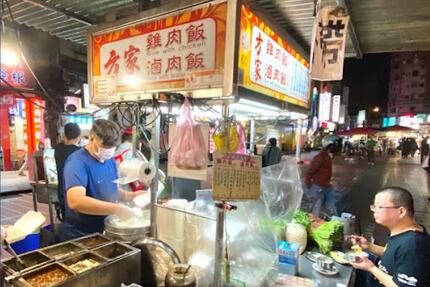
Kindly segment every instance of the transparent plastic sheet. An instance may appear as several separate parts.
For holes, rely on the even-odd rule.
[[[296,210],[300,207],[303,195],[303,186],[300,178],[299,171],[295,158],[291,157],[283,157],[283,160],[279,164],[266,167],[262,169],[261,188],[263,199],[270,212],[271,226],[279,239],[283,238],[285,224],[291,221]]]
[[[280,235],[274,222],[285,222],[292,219],[295,211],[300,205],[303,194],[297,164],[293,158],[288,158],[279,164],[267,167],[262,170],[261,188],[262,194],[260,200],[254,201],[237,202],[231,203],[237,206],[237,210],[226,212],[226,234],[228,254],[230,265],[230,274],[231,282],[229,286],[275,286],[277,277],[267,275],[272,272],[277,260],[276,244]],[[186,247],[185,256],[193,267],[198,279],[198,286],[210,286],[213,278],[216,221],[191,215],[187,215],[186,234]],[[188,204],[188,210],[214,218],[216,217],[216,211],[213,207],[215,202],[207,195],[207,190],[204,196]]]

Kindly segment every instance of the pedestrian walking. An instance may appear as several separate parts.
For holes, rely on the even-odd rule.
[[[57,210],[57,217],[60,221],[64,221],[66,208],[65,205],[66,198],[64,190],[64,180],[63,176],[65,163],[67,159],[71,154],[80,149],[78,145],[80,141],[81,137],[81,130],[79,126],[75,123],[67,123],[64,128],[64,134],[65,138],[64,141],[56,146],[54,154],[57,169],[58,185],[58,196],[59,204]]]
[[[405,138],[403,138],[400,146],[401,146],[402,159],[403,158],[407,158],[409,156],[411,148],[411,145],[409,140]]]
[[[386,138],[382,139],[381,145],[382,147],[382,152],[385,156],[387,154],[388,144],[388,140],[389,139]]]
[[[394,140],[389,139],[391,140],[388,141],[388,155],[391,156],[395,156],[396,154],[396,145],[394,141]]]
[[[375,148],[377,144],[377,140],[376,142],[372,137],[369,137],[366,143],[367,159],[368,157],[368,164],[373,165],[375,164]]]
[[[323,149],[312,159],[310,166],[305,175],[305,183],[308,190],[307,193],[307,197],[310,202],[309,211],[319,217],[322,208],[324,204],[331,214],[332,215],[337,215],[336,200],[334,195],[334,191],[330,183],[332,175],[332,158],[336,147],[333,140],[322,140]]]
[[[428,137],[424,137],[424,138],[421,143],[420,148],[420,152],[421,158],[420,162],[422,165],[425,159],[428,155],[429,154],[429,150]]]
[[[416,152],[418,148],[417,142],[416,142],[415,138],[411,138],[410,141],[411,155],[413,159],[414,157]]]
[[[270,138],[268,143],[265,147],[262,154],[262,163],[263,167],[272,165],[277,164],[280,162],[282,156],[282,152],[281,151],[277,146],[277,142],[276,138]]]

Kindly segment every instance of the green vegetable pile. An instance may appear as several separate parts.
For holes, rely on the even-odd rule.
[[[335,220],[330,221],[325,223],[320,226],[314,230],[311,234],[312,239],[318,244],[319,248],[322,253],[329,253],[329,252],[340,248],[342,244],[343,240],[343,223],[339,221]]]
[[[305,212],[300,210],[297,210],[294,215],[293,220],[297,223],[303,225],[308,233],[309,235],[311,232],[311,219],[308,213]]]

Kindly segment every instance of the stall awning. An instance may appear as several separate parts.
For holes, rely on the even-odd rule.
[[[381,131],[384,132],[414,132],[418,131],[412,128],[398,125],[394,125],[394,126],[387,127],[382,129]]]
[[[128,8],[133,8],[137,11],[138,5],[138,1],[130,0],[93,0],[89,1],[73,0],[9,0],[3,1],[3,19],[8,21],[12,20],[9,11],[9,7],[14,19],[17,23],[38,29],[57,37],[83,45],[87,45],[87,31],[90,26],[96,23],[98,18],[108,12],[119,9]]]
[[[355,32],[355,37],[351,37],[352,33],[347,36],[346,56],[356,57],[359,50],[362,54],[373,53],[430,50],[430,0],[414,0],[410,1],[398,0],[362,0],[358,1],[348,0],[323,0],[319,1],[309,0],[255,0],[270,13],[277,22],[304,47],[310,47],[314,17],[314,4],[320,1],[322,6],[333,5],[339,5],[346,6],[351,15],[351,19]]]
[[[363,135],[373,135],[377,133],[378,131],[377,129],[367,128],[354,128],[349,130],[343,131],[339,131],[334,133],[335,135],[340,136],[344,136]]]
[[[351,14],[351,18],[356,32],[356,40],[351,41],[349,36],[346,50],[346,54],[353,57],[357,55],[357,47],[364,53],[374,53],[408,51],[430,50],[430,0],[414,0],[410,1],[398,0],[362,0],[358,1],[346,0],[322,0],[321,5],[346,5]],[[86,35],[88,27],[96,23],[106,13],[120,9],[136,13],[139,5],[137,0],[95,0],[91,1],[71,0],[8,0],[14,17],[17,22],[49,33],[54,36],[86,46]],[[314,0],[255,0],[271,15],[272,20],[294,37],[304,47],[309,49],[310,45],[314,15]],[[4,4],[3,19],[11,20],[7,8]],[[161,3],[169,3],[169,0]]]

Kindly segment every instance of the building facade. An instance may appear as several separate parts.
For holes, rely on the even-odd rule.
[[[388,112],[388,116],[399,116],[407,114],[420,114],[418,113],[430,114],[430,52],[409,52],[405,53],[396,53],[392,55],[391,61],[390,84],[389,89]]]

